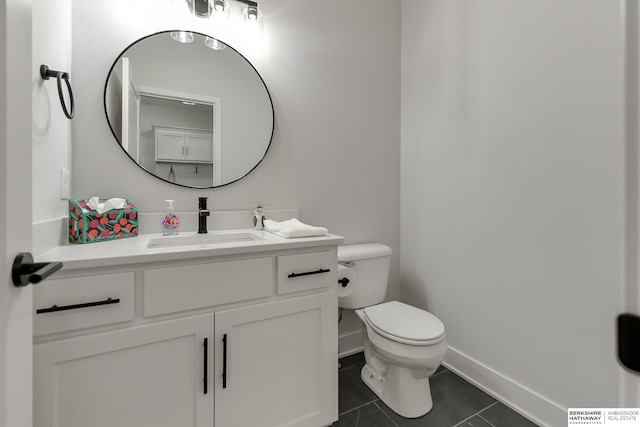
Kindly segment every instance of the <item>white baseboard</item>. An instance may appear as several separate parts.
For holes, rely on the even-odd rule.
[[[567,410],[549,399],[535,392],[460,352],[453,348],[449,347],[443,364],[449,369],[519,413],[526,417],[541,427],[555,427],[566,426],[567,420]]]
[[[363,351],[362,342],[361,331],[356,331],[354,332],[350,332],[339,336],[338,341],[338,357],[340,358],[344,357]]]

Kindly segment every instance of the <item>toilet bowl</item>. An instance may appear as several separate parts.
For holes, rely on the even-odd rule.
[[[361,372],[361,378],[378,397],[390,408],[403,417],[414,418],[424,415],[432,409],[433,403],[430,390],[429,377],[437,370],[444,358],[447,346],[444,334],[444,327],[441,321],[426,311],[395,301],[391,301],[355,311],[365,324],[362,330],[363,345],[366,363]]]
[[[415,418],[427,414],[433,407],[429,381],[429,377],[437,370],[444,358],[447,349],[444,326],[436,316],[424,310],[397,301],[383,302],[385,298],[390,263],[391,249],[384,245],[371,243],[338,247],[338,260],[340,264],[353,270],[351,287],[351,291],[348,295],[338,298],[338,306],[344,309],[353,309],[363,322],[362,335],[364,353],[366,363],[361,372],[361,377],[364,382],[388,407],[405,418]]]

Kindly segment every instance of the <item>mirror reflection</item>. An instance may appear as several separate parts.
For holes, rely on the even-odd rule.
[[[118,143],[131,159],[146,171],[163,180],[186,187],[203,188],[222,186],[242,178],[257,166],[264,157],[269,147],[273,132],[273,107],[269,93],[262,79],[250,62],[232,48],[222,42],[194,32],[161,32],[138,40],[128,47],[116,60],[108,76],[104,96],[105,111],[110,128]]]

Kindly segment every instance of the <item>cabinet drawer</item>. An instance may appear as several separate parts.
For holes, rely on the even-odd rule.
[[[272,257],[213,263],[180,267],[163,268],[146,270],[144,274],[144,313],[146,317],[248,300],[270,296],[274,288],[274,263]]]
[[[54,279],[48,280],[40,286],[34,288],[33,296],[34,300],[34,336],[78,329],[132,320],[134,316],[134,272],[121,273],[63,279]]]
[[[278,256],[277,263],[277,294],[284,294],[332,286],[337,282],[337,257],[335,252],[330,251],[312,253]]]

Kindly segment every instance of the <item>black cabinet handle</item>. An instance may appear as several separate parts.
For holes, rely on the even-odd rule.
[[[288,275],[288,278],[292,278],[304,276],[319,274],[326,273],[330,272],[330,269],[318,269],[320,270],[306,272],[300,273],[292,273]]]
[[[62,311],[84,308],[91,307],[100,306],[105,305],[116,304],[120,302],[120,298],[113,299],[108,297],[106,300],[84,303],[62,306],[53,305],[49,308],[45,308],[36,310],[36,314],[41,314]]]
[[[12,278],[13,284],[17,287],[25,286],[31,283],[36,284],[62,268],[63,264],[59,262],[41,263],[35,263],[32,254],[28,252],[22,252],[15,257],[12,268]]]
[[[227,334],[224,334],[222,339],[223,345],[223,370],[222,375],[223,389],[227,387]]]
[[[206,395],[208,392],[208,338],[204,338],[203,346],[204,348],[204,368],[203,370],[204,374],[203,383],[204,387],[203,388],[203,393]]]

